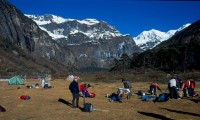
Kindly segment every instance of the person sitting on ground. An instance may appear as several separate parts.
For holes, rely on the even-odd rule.
[[[80,87],[80,91],[81,91],[84,96],[85,94],[85,97],[90,97],[88,98],[96,97],[94,95],[89,93],[88,88],[92,86],[89,84],[81,84]]]
[[[44,81],[44,88],[49,88],[49,82],[46,78]]]
[[[118,102],[122,103],[122,95],[118,89],[117,92],[112,93],[110,96],[111,99],[110,102],[118,101]]]
[[[150,86],[150,94],[153,95],[158,95],[156,93],[156,89],[160,90],[162,94],[162,90],[161,90],[156,82],[152,82],[152,84]]]
[[[36,84],[32,84],[30,87],[29,85],[25,87],[30,88],[39,88],[39,84],[37,82]]]
[[[42,78],[42,85],[41,83],[42,88],[53,88],[53,86],[51,86],[50,82],[48,82],[50,81],[44,78]]]

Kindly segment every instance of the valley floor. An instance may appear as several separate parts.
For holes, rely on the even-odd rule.
[[[123,100],[123,103],[113,102],[109,102],[109,99],[104,95],[114,92],[117,88],[122,87],[122,82],[108,83],[99,82],[97,83],[91,83],[94,87],[88,88],[89,92],[94,92],[97,96],[94,98],[87,98],[86,102],[92,103],[94,106],[94,110],[90,113],[82,112],[81,109],[75,108],[71,108],[69,105],[72,99],[72,96],[68,88],[70,82],[65,80],[57,79],[50,82],[54,87],[50,89],[38,88],[39,89],[34,88],[30,89],[26,88],[27,85],[31,85],[37,83],[42,84],[36,80],[29,80],[25,81],[25,85],[20,87],[20,89],[16,89],[20,86],[11,85],[13,86],[8,85],[6,81],[0,81],[0,105],[6,109],[6,112],[0,112],[0,119],[5,120],[146,120],[161,119],[170,120],[174,119],[179,120],[195,120],[200,119],[200,113],[199,106],[200,108],[200,103],[197,103],[190,99],[182,99],[178,100],[172,99],[166,102],[157,102],[155,103],[151,101],[141,101],[140,96],[133,96],[128,100]],[[139,83],[132,83],[134,92],[138,92],[139,90],[146,91],[151,83],[145,82],[141,82]],[[32,98],[29,100],[21,100],[20,97],[22,95],[28,95]],[[165,91],[168,86],[163,84],[159,86]],[[200,83],[197,83],[197,87],[194,91],[200,91]],[[84,98],[80,97],[80,106],[83,107],[83,99]],[[200,98],[196,96],[195,100],[200,100]]]

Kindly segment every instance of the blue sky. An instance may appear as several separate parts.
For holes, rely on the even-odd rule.
[[[24,14],[37,14],[35,15],[52,14],[57,15],[65,18],[69,18],[76,19],[80,20],[88,18],[94,18],[98,20],[102,20],[113,26],[117,29],[123,34],[130,34],[134,37],[141,33],[141,32],[145,30],[156,29],[165,32],[172,29],[176,29],[187,23],[191,23],[200,20],[200,1],[150,1],[146,0],[142,1],[126,0],[7,0],[21,10]]]

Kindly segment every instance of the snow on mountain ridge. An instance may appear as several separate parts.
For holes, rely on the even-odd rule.
[[[136,44],[140,46],[141,45],[143,45],[149,42],[161,41],[159,43],[168,39],[173,36],[176,32],[180,31],[185,28],[189,26],[191,24],[187,23],[189,24],[186,24],[176,30],[169,30],[168,32],[164,32],[154,29],[152,29],[148,31],[144,31],[140,34],[137,36],[133,38],[135,40]]]
[[[85,19],[83,20],[77,20],[79,23],[89,25],[94,25],[99,23],[101,22],[95,19]]]
[[[41,27],[39,28],[45,31],[55,40],[61,38],[63,38],[67,39],[69,37],[59,34],[54,34],[46,29],[46,28],[38,26]]]
[[[51,14],[39,15],[32,15],[26,14],[24,15],[32,19],[39,25],[43,25],[48,24],[52,22],[58,23],[58,24],[70,21],[76,21],[80,23],[80,24],[93,25],[100,23],[101,22],[95,19],[89,19],[91,18],[80,20],[72,19],[68,18],[70,19],[66,19],[62,17]]]
[[[82,20],[70,19],[66,19],[55,15],[48,14],[44,15],[40,15],[42,16],[34,15],[25,15],[32,19],[44,30],[55,40],[62,38],[68,40],[68,35],[76,36],[76,34],[79,35],[83,34],[83,35],[87,36],[90,40],[87,41],[105,39],[111,39],[114,37],[125,36],[127,35],[122,35],[119,31],[112,26],[103,21],[99,21],[95,19],[90,19],[92,18]],[[143,31],[142,33],[137,36],[133,38],[136,44],[144,50],[150,49],[154,47],[160,43],[168,39],[173,36],[176,32],[180,31],[186,27],[187,27],[191,24],[186,24],[176,30],[170,30],[166,32],[164,32],[154,29],[148,30],[150,31]],[[51,29],[51,30],[43,28],[47,24],[54,23],[52,22],[59,24],[65,23],[65,26],[67,23],[67,29],[61,25],[62,26],[58,28],[60,29],[55,28]],[[80,33],[82,34],[78,34],[79,33]]]
[[[49,14],[43,15],[39,16],[41,15],[30,15],[26,14],[24,15],[32,19],[39,25],[43,25],[48,24],[52,22],[59,23],[57,24],[62,23],[67,21],[71,21],[74,19],[65,19],[61,17]]]
[[[143,44],[149,41],[154,41],[160,39],[167,38],[169,35],[163,32],[153,29],[152,30],[146,31],[144,31],[136,37],[133,38],[135,41],[137,45]]]
[[[71,28],[69,34],[74,35],[78,33],[81,33],[87,36],[91,39],[108,38],[120,36],[122,36],[122,34],[112,26],[108,25],[107,23],[103,21],[99,21],[95,19],[86,19],[82,20],[70,19],[66,19],[55,15],[47,14],[39,16],[40,15],[30,15],[26,14],[26,16],[30,18],[36,22],[43,30],[47,31],[47,32],[53,39],[66,38],[68,37],[64,35],[63,36],[64,29],[60,28],[61,29],[56,29],[52,31],[48,31],[44,28],[43,29],[43,25],[49,24],[53,22],[60,24],[66,22],[74,21],[78,22],[77,25],[77,27],[75,28]],[[97,25],[97,27],[92,27],[86,31],[81,31],[81,29],[79,29],[79,25],[78,24],[84,24],[88,26],[88,27],[92,26]],[[105,26],[106,25],[110,29],[104,29],[103,26]],[[97,28],[98,26],[102,27],[103,28],[101,29]]]
[[[192,24],[188,23],[186,24],[181,27],[176,30],[179,31],[180,31],[185,28],[191,25]]]

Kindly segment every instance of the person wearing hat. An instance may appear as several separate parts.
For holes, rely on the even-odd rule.
[[[71,92],[73,97],[72,102],[72,107],[74,108],[78,108],[79,106],[79,91],[80,93],[79,88],[79,83],[78,85],[79,77],[77,76],[75,76],[73,80],[69,86],[69,88]],[[76,101],[76,105],[75,103]]]

